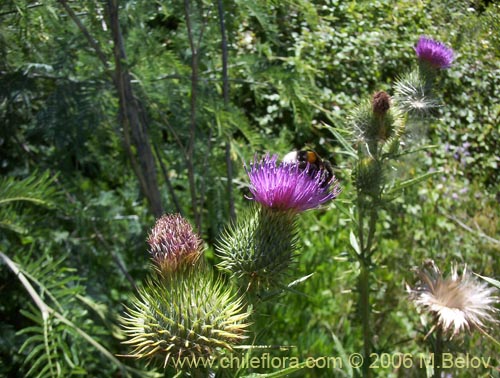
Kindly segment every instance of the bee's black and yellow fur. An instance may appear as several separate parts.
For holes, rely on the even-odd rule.
[[[307,173],[311,176],[315,177],[320,171],[321,173],[323,182],[322,186],[327,186],[328,184],[334,176],[333,170],[331,165],[328,161],[321,158],[315,151],[311,150],[301,150],[297,151],[293,151],[286,154],[282,160],[286,163],[293,163],[297,162],[299,169],[303,170],[307,169]]]

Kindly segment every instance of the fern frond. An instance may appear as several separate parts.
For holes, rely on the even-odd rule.
[[[14,202],[28,202],[33,204],[51,208],[55,207],[57,197],[58,193],[56,189],[53,185],[53,179],[48,171],[39,176],[35,171],[35,173],[22,180],[17,180],[11,176],[0,180],[0,206],[13,203]]]
[[[222,135],[229,136],[239,133],[244,137],[252,149],[258,149],[264,144],[262,136],[253,129],[249,122],[247,117],[236,107],[227,110],[206,107],[207,111],[214,114],[216,124],[220,134]]]
[[[8,177],[0,179],[0,228],[22,234],[27,232],[26,222],[17,205],[25,203],[43,207],[50,209],[56,207],[57,199],[59,194],[56,188],[53,184],[54,178],[49,175],[51,174],[47,171],[40,175],[36,172],[22,180],[18,180],[12,177]]]
[[[29,335],[20,349],[28,353],[25,364],[30,367],[27,376],[46,377],[64,377],[79,374],[87,374],[86,365],[95,365],[95,357],[92,352],[96,350],[105,358],[118,368],[124,376],[128,376],[132,373],[139,376],[145,376],[145,372],[136,370],[124,365],[104,346],[93,336],[86,332],[83,328],[91,328],[95,335],[96,325],[88,319],[86,309],[81,308],[75,298],[84,290],[79,284],[79,277],[72,274],[63,264],[63,260],[52,260],[43,255],[38,259],[24,265],[18,265],[0,251],[0,261],[3,261],[21,282],[36,306],[30,305],[29,310],[21,310],[22,314],[32,321],[35,325],[22,329],[19,334]],[[32,282],[37,285],[38,291],[32,286]],[[60,311],[55,310],[50,305],[55,305]],[[32,271],[27,271],[26,266]],[[31,283],[27,277],[31,277]],[[82,339],[86,342],[81,344]]]
[[[63,312],[65,307],[69,306],[69,303],[74,301],[76,296],[80,295],[84,292],[84,288],[78,284],[79,277],[68,273],[74,273],[76,269],[68,268],[63,265],[65,258],[53,259],[45,256],[45,258],[36,260],[26,259],[23,263],[23,274],[39,287],[40,290],[47,299],[58,311]],[[47,279],[52,276],[57,276],[57,279]]]
[[[240,1],[236,3],[242,8],[242,12],[244,12],[255,18],[263,29],[265,30],[270,39],[274,39],[278,33],[278,29],[274,20],[274,16],[272,11],[269,6],[268,2],[259,0],[260,1]]]
[[[25,316],[34,322],[35,326],[25,328],[17,333],[20,335],[30,335],[24,342],[19,351],[21,354],[29,348],[29,352],[24,362],[26,366],[30,366],[26,376],[35,376],[40,378],[61,376],[65,369],[58,363],[58,346],[60,343],[57,333],[53,331],[53,316],[41,317],[31,305],[30,311],[21,310],[21,314]]]
[[[22,224],[24,223],[23,218],[15,208],[11,205],[7,206],[0,207],[0,228],[14,232],[20,234],[27,233],[27,228]]]

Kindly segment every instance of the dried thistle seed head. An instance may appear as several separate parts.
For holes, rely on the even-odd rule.
[[[180,266],[185,267],[190,266],[196,263],[203,252],[202,241],[194,232],[189,222],[178,214],[165,215],[158,219],[148,238],[149,250],[156,267],[164,274],[177,270]]]
[[[372,110],[375,115],[382,116],[386,114],[390,107],[390,96],[384,91],[377,91],[372,97]]]
[[[407,113],[413,117],[424,118],[435,113],[436,109],[439,107],[439,103],[436,99],[432,97],[432,92],[431,88],[422,75],[417,71],[413,71],[400,77],[396,82],[394,87],[395,93],[394,98],[394,102],[402,111]]]
[[[431,314],[436,320],[436,326],[454,336],[464,331],[483,328],[487,322],[494,323],[498,322],[493,315],[498,311],[494,306],[498,301],[495,288],[489,287],[485,282],[480,282],[464,267],[462,274],[458,274],[456,265],[452,266],[451,276],[444,276],[432,260],[427,260],[417,272],[420,280],[414,287],[406,287],[411,299],[417,307]]]
[[[121,326],[128,339],[123,343],[131,346],[132,350],[128,356],[140,359],[159,360],[164,367],[175,360],[186,358],[214,358],[224,350],[233,350],[233,347],[245,339],[248,326],[247,320],[250,315],[242,298],[238,296],[219,279],[214,279],[212,272],[207,269],[198,269],[182,274],[175,272],[170,276],[161,278],[157,276],[149,279],[132,300],[132,304],[120,318]]]

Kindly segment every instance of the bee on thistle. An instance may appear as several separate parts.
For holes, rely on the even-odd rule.
[[[311,177],[315,177],[319,173],[321,173],[322,182],[320,186],[322,187],[326,187],[334,176],[333,169],[329,161],[322,159],[315,151],[311,150],[302,150],[298,151],[293,151],[288,153],[283,157],[282,161],[285,163],[297,163],[300,170],[307,170],[307,172]]]
[[[277,288],[283,288],[284,281],[289,278],[289,269],[295,260],[298,246],[298,230],[297,215],[305,211],[319,208],[337,197],[341,190],[329,163],[320,158],[314,151],[294,151],[281,159],[276,155],[267,154],[260,159],[255,155],[253,162],[245,166],[250,181],[249,190],[251,194],[246,198],[256,203],[247,213],[225,231],[221,241],[216,247],[217,254],[221,259],[218,267],[240,281],[242,286],[258,294]]]

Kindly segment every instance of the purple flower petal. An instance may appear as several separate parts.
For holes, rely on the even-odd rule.
[[[453,50],[442,43],[429,38],[424,36],[421,36],[415,48],[414,48],[419,60],[429,63],[432,66],[436,68],[449,68],[454,60],[454,54]]]
[[[256,201],[267,207],[282,210],[291,210],[299,212],[315,208],[337,197],[340,192],[340,189],[334,177],[326,183],[323,172],[319,171],[312,176],[308,173],[308,168],[304,169],[300,169],[297,163],[286,163],[282,162],[277,165],[277,154],[271,157],[267,154],[261,161],[254,160],[253,164],[250,165],[250,169],[246,168],[248,174],[251,182],[250,190],[253,196],[251,199]]]

